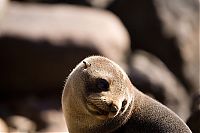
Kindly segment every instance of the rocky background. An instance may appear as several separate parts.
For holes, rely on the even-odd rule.
[[[0,106],[0,132],[67,132],[67,128],[65,124],[61,108],[61,97],[65,79],[76,64],[86,57],[92,55],[103,55],[117,62],[128,74],[132,82],[138,89],[156,99],[167,106],[180,116],[188,125],[194,133],[200,133],[200,108],[199,49],[199,6],[200,4],[198,0],[18,0],[12,1],[4,0],[0,0]]]

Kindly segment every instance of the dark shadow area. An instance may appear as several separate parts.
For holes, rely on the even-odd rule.
[[[189,126],[193,133],[199,133],[200,131],[200,125],[199,127],[200,119],[200,92],[195,92],[197,93],[193,94],[193,100],[192,98],[193,102],[191,108],[192,113],[191,114],[187,121],[187,125]]]
[[[0,50],[1,48],[0,57],[0,61],[1,63],[0,68],[1,72],[0,80],[1,80],[0,84],[1,92],[0,94],[2,99],[4,93],[9,93],[12,89],[12,93],[13,92],[22,90],[26,95],[28,91],[29,92],[38,92],[41,94],[42,90],[54,90],[55,88],[59,88],[62,90],[64,83],[66,77],[74,67],[78,63],[87,56],[95,54],[99,54],[100,53],[91,48],[84,47],[73,45],[72,46],[73,42],[66,41],[65,43],[61,44],[52,44],[44,40],[36,41],[31,41],[23,38],[6,36],[0,38]],[[9,94],[14,96],[16,94]]]
[[[150,95],[157,100],[162,103],[165,104],[166,100],[165,91],[166,88],[163,87],[152,83],[146,76],[139,71],[133,68],[132,68],[130,72],[128,74],[131,81],[134,86],[141,91],[146,94],[149,94]]]
[[[41,118],[40,112],[51,109],[55,109],[57,110],[61,108],[61,97],[64,84],[65,80],[67,76],[70,72],[81,60],[90,55],[100,54],[98,51],[91,47],[83,47],[75,45],[72,41],[68,40],[59,44],[53,44],[45,40],[40,40],[36,41],[18,37],[4,36],[0,38],[0,63],[1,61],[0,70],[0,102],[0,107],[1,109],[0,116],[5,119],[13,115],[19,115],[24,116],[36,122],[37,124],[37,130],[45,128],[46,124]]]

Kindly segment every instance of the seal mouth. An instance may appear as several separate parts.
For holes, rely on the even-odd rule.
[[[105,109],[103,109],[94,104],[95,103],[88,102],[87,104],[87,108],[88,112],[100,119],[111,119],[113,118],[118,114],[119,110],[118,108],[114,106],[113,108],[113,106],[111,107],[108,106],[107,109],[105,106]]]
[[[104,110],[100,108],[94,104],[90,102],[88,103],[87,104],[87,110],[92,114],[100,116],[108,116],[109,115],[109,111]]]

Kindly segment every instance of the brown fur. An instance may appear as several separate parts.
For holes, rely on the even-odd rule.
[[[166,107],[137,90],[131,83],[128,77],[122,69],[115,63],[108,59],[104,57],[98,56],[92,56],[87,58],[76,66],[67,79],[63,93],[62,100],[62,106],[68,128],[70,133],[108,133],[112,132],[117,133],[151,133],[158,132],[167,133],[165,132],[172,133],[176,132],[183,133],[187,133],[191,132],[184,122],[174,113]]]

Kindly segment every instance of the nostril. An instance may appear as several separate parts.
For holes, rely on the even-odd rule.
[[[116,113],[118,111],[118,107],[116,105],[112,104],[110,108],[110,111],[114,113]]]
[[[112,102],[114,101],[109,101],[111,102],[107,102],[110,112],[115,113],[117,112],[119,108],[118,107],[117,105]]]
[[[127,100],[124,100],[122,103],[122,108],[124,108],[126,106],[127,102]]]

